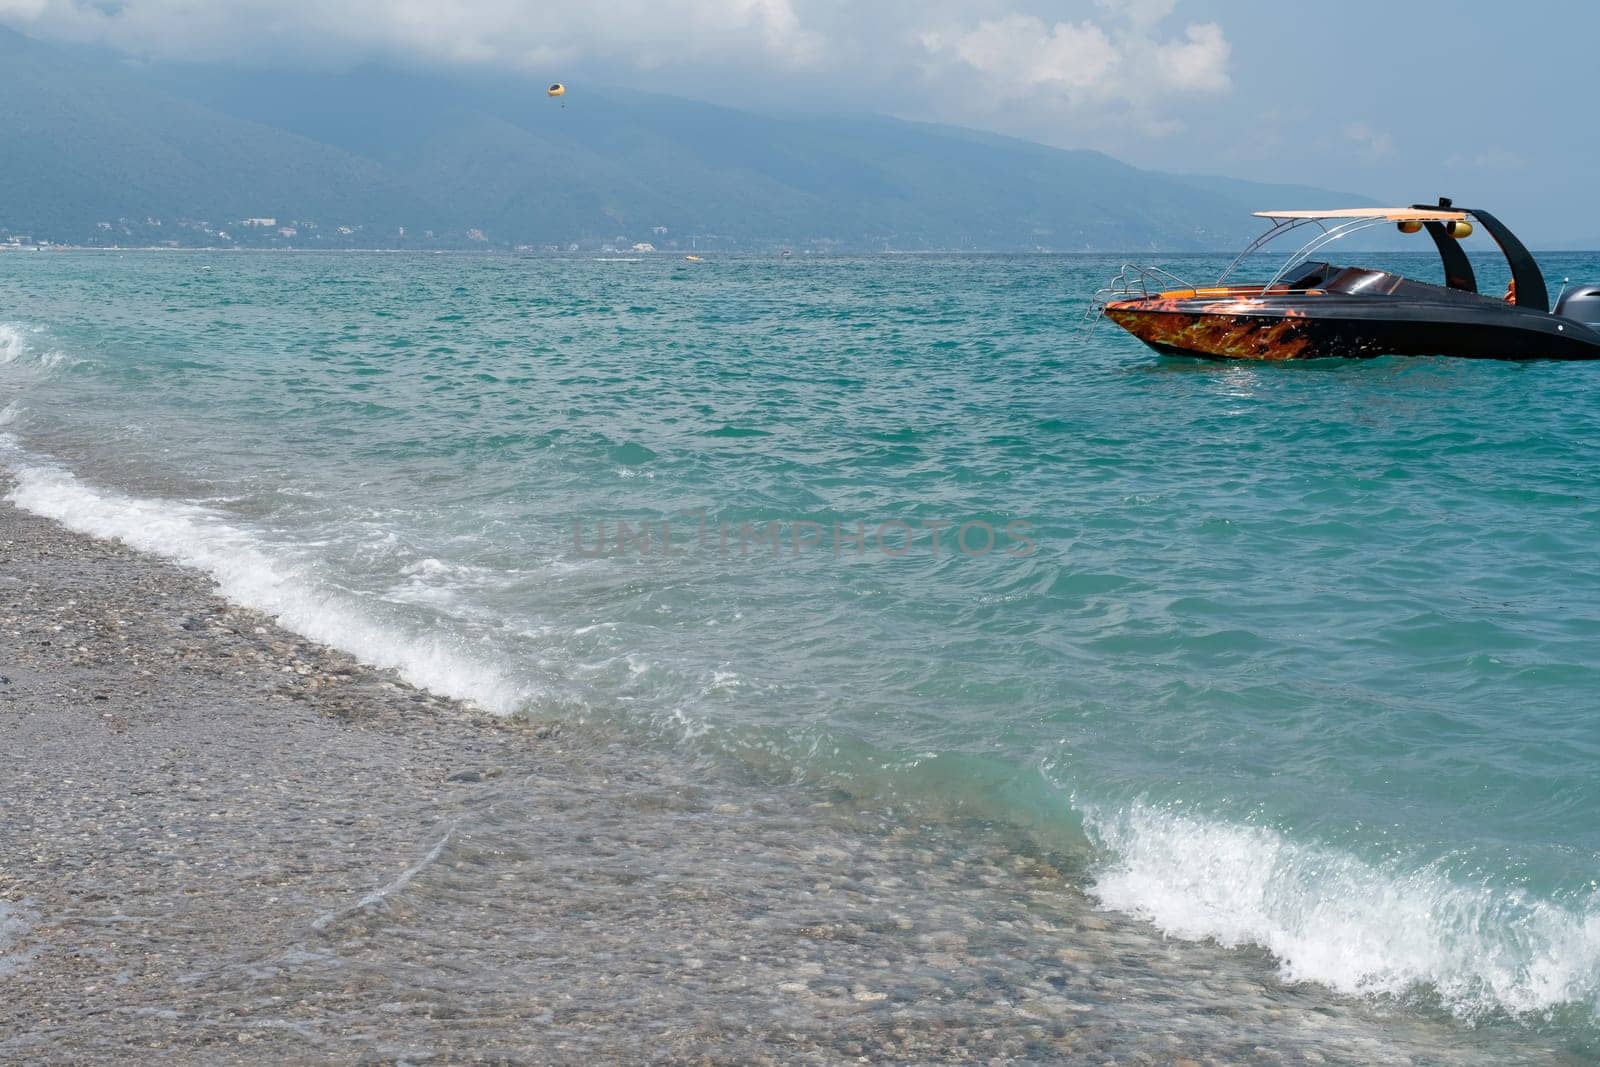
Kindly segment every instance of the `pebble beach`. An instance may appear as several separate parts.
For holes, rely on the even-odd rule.
[[[215,597],[206,577],[63,528],[0,504],[0,746],[7,755],[0,862],[0,1061],[109,1063],[155,1054],[170,1062],[659,1063],[1072,1062],[1147,1064],[1558,1062],[1539,1047],[1493,1048],[1454,1026],[1276,981],[1265,955],[1169,941],[1149,926],[1097,909],[1049,855],[1003,831],[974,836],[882,816],[833,791],[762,792],[577,727],[487,715],[421,692]]]

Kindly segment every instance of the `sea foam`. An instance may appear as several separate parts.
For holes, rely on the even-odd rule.
[[[37,378],[61,368],[75,366],[81,361],[70,356],[62,349],[41,346],[36,338],[43,336],[43,331],[38,328],[12,323],[0,322],[0,366],[9,365],[19,368],[27,368],[32,374],[26,374],[24,378]]]
[[[0,364],[15,362],[23,352],[25,348],[25,339],[22,331],[16,326],[6,323],[0,323]]]
[[[492,712],[507,714],[521,708],[533,694],[445,635],[414,632],[379,619],[375,607],[359,597],[331,589],[318,580],[314,568],[218,512],[189,503],[131,496],[91,486],[70,472],[31,457],[6,435],[0,435],[0,456],[12,471],[16,484],[7,499],[18,506],[81,533],[122,542],[133,548],[202,570],[216,580],[219,593],[232,602],[267,613],[292,631],[352,654],[371,666],[394,669],[404,680],[436,694],[466,700]]]
[[[1092,888],[1104,905],[1149,920],[1169,935],[1190,940],[1211,939],[1225,946],[1259,945],[1277,957],[1284,980],[1317,982],[1345,993],[1404,995],[1431,990],[1454,1014],[1471,1019],[1498,1010],[1519,1014],[1545,1012],[1573,1002],[1595,1007],[1600,991],[1600,910],[1593,899],[1569,905],[1538,899],[1520,889],[1461,883],[1436,868],[1390,869],[1324,846],[1293,842],[1272,828],[1213,820],[1140,803],[1115,811],[1086,807],[1085,828],[1111,855]]]

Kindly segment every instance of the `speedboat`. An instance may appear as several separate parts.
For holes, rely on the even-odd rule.
[[[1194,287],[1164,269],[1127,264],[1091,307],[1162,354],[1222,359],[1270,361],[1390,355],[1429,355],[1500,359],[1600,359],[1600,283],[1563,288],[1552,311],[1543,274],[1524,244],[1489,211],[1456,207],[1445,197],[1436,206],[1256,212],[1270,227],[1241,252],[1213,286]],[[1428,233],[1441,256],[1445,285],[1418,281],[1391,272],[1355,266],[1340,266],[1315,258],[1326,245],[1373,227],[1389,225],[1406,234]],[[1503,296],[1479,293],[1475,272],[1460,242],[1474,232],[1474,222],[1492,238],[1510,266],[1511,282]],[[1262,247],[1290,233],[1315,231],[1264,284],[1228,281]]]

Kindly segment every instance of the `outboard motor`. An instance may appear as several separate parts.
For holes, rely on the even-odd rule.
[[[1600,330],[1600,284],[1587,283],[1575,286],[1563,292],[1556,304],[1553,314],[1577,321],[1594,329]]]

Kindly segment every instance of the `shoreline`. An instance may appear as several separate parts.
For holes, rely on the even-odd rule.
[[[905,824],[833,792],[764,790],[570,724],[496,718],[419,690],[216,597],[209,577],[63,528],[0,500],[0,749],[9,754],[0,853],[0,1060],[110,1062],[150,1048],[185,1063],[278,1060],[785,1062],[1051,1060],[1181,1063],[1564,1061],[1533,1034],[1495,1034],[1278,981],[1265,954],[1169,941],[1144,924],[1101,910],[1046,856],[1001,828]]]

